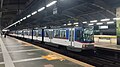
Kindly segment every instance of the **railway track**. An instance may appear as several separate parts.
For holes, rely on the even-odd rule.
[[[20,39],[21,40],[26,41],[35,45],[48,49],[53,51],[67,56],[73,58],[77,60],[82,61],[95,66],[98,67],[120,67],[120,59],[115,57],[113,54],[113,56],[109,56],[109,53],[107,56],[106,53],[100,51],[104,51],[99,49],[101,48],[98,49],[96,48],[97,49],[93,51],[89,51],[77,52],[67,51],[65,47],[63,46],[59,47],[61,48],[55,48],[57,47],[50,46],[44,43],[42,43],[42,45],[38,44],[42,42],[37,41],[32,41],[29,39],[27,39],[15,37],[16,38]]]

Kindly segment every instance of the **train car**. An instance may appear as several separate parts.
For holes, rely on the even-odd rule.
[[[23,30],[23,34],[24,38],[32,39],[31,38],[31,30],[27,29],[25,30]]]
[[[17,37],[23,37],[23,31],[21,30],[17,30],[19,31],[15,31],[17,32],[15,33]]]
[[[53,29],[46,29],[45,32],[45,42],[55,43],[56,45],[53,46],[57,46],[61,45],[66,46],[68,50],[76,51],[80,52],[79,51],[83,50],[94,49],[94,39],[93,28],[88,28],[77,27],[73,28],[67,28]],[[49,44],[52,45],[54,44]],[[60,45],[57,45],[58,44]]]

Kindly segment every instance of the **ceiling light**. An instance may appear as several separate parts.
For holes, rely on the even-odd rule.
[[[1,31],[10,31],[5,29],[4,29]]]
[[[21,21],[17,21],[17,22],[14,23],[16,24],[20,22]]]
[[[66,26],[66,24],[63,25]]]
[[[75,24],[76,25],[80,23],[77,22],[73,24]]]
[[[28,18],[32,15],[27,15],[27,19]]]
[[[88,24],[90,26],[95,24]]]
[[[46,28],[47,28],[47,26],[43,27]]]
[[[21,20],[25,20],[27,18],[25,17]]]
[[[96,25],[102,25],[104,23],[96,23]]]
[[[45,9],[45,7],[41,7],[43,8],[38,9],[38,13],[39,12]]]
[[[120,18],[113,18],[113,20],[120,20]]]
[[[19,22],[16,22],[12,24],[17,24]]]
[[[48,7],[49,7],[55,4],[57,1],[54,1],[52,2],[45,6]]]
[[[34,15],[38,12],[36,11],[35,11],[31,14]]]
[[[23,21],[23,19],[20,19],[20,21]]]
[[[84,23],[88,23],[86,22],[81,22]]]
[[[109,21],[111,22],[107,22],[107,24],[113,24],[115,22],[113,21]]]
[[[80,25],[75,25],[77,27]]]
[[[109,21],[111,19],[101,19],[101,21]]]
[[[97,22],[97,20],[91,20],[93,21],[89,21],[92,22]]]
[[[21,20],[16,21],[19,23],[20,21]]]
[[[70,23],[68,24],[66,25],[73,25]]]
[[[108,26],[99,26],[99,29],[108,29]]]

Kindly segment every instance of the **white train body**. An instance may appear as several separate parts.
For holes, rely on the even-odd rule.
[[[80,52],[79,51],[83,50],[87,50],[94,49],[94,39],[93,28],[87,28],[78,27],[74,28],[68,28],[52,29],[46,29],[44,30],[44,34],[42,34],[42,31],[41,29],[37,30],[33,30],[33,39],[36,40],[42,41],[42,35],[44,36],[44,42],[48,43],[53,46],[57,46],[57,47],[61,46],[61,45],[66,47],[68,50],[76,51]],[[32,39],[31,31],[29,30],[27,30],[20,33],[24,33],[24,39],[25,38]],[[16,36],[23,37],[21,34],[20,34],[16,35]],[[13,35],[15,36],[15,34]]]

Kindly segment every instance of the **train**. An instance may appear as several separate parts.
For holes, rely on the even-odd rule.
[[[93,27],[75,27],[71,28],[58,28],[44,29],[45,30],[40,29],[36,29],[32,30],[28,29],[23,30],[13,31],[11,35],[13,36],[22,37],[29,39],[38,40],[38,41],[42,41],[42,35],[44,38],[44,42],[48,44],[49,45],[57,47],[64,46],[65,46],[67,50],[75,51],[77,52],[81,52],[83,50],[90,50],[94,49],[94,34]],[[44,31],[44,33],[41,32]]]

